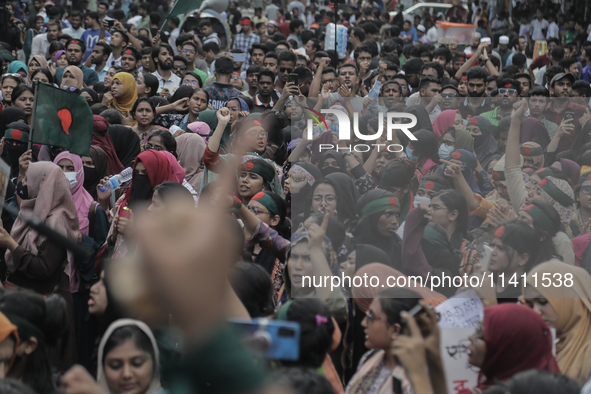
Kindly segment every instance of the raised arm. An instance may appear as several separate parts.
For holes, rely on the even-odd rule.
[[[328,57],[323,57],[321,61],[316,70],[314,77],[310,86],[309,93],[308,97],[318,97],[320,91],[321,83],[321,78],[322,72],[330,63],[331,59]]]
[[[446,164],[444,175],[453,179],[454,184],[456,189],[466,200],[469,210],[474,210],[478,208],[480,204],[479,200],[475,197],[470,187],[463,176],[461,167],[454,163],[450,162],[446,160],[440,159],[440,161]]]
[[[527,100],[523,99],[514,104],[512,113],[511,114],[511,122],[508,134],[507,144],[505,154],[505,167],[507,168],[521,165],[520,152],[520,135],[521,119],[528,107]]]
[[[227,125],[230,121],[230,111],[227,107],[223,107],[217,111],[216,115],[218,120],[218,124],[213,134],[209,140],[207,145],[208,149],[212,152],[218,152],[220,147],[220,143],[225,129]]]

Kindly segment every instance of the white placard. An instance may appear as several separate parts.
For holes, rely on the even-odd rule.
[[[477,385],[478,373],[479,369],[469,364],[468,361],[467,349],[470,342],[469,336],[475,333],[475,328],[460,328],[440,327],[441,339],[440,345],[441,347],[441,355],[445,373],[448,394],[455,394],[464,389],[471,389]]]
[[[484,308],[480,298],[474,289],[470,289],[443,302],[434,309],[440,314],[439,327],[458,327],[456,328],[466,327],[477,328],[484,317]]]

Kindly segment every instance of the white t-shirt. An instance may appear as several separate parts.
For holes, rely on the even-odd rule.
[[[546,40],[542,31],[544,29],[548,29],[549,25],[548,21],[544,19],[540,22],[537,18],[531,22],[532,30],[533,28],[532,35],[532,40],[535,41],[541,41]]]
[[[554,22],[553,22],[549,24],[547,33],[546,37],[547,39],[554,38],[559,38],[559,26]]]

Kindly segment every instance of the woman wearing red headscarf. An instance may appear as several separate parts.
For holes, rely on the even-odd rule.
[[[499,382],[507,381],[516,373],[534,369],[544,370],[553,373],[560,374],[559,367],[552,353],[552,336],[549,328],[540,315],[530,308],[523,305],[506,303],[485,308],[482,326],[470,337],[471,343],[468,347],[468,360],[470,364],[480,368],[477,388],[461,390],[460,394],[478,393]]]
[[[92,145],[100,147],[107,155],[107,167],[109,175],[115,175],[121,172],[124,168],[118,157],[110,135],[108,135],[108,130],[109,124],[105,118],[99,115],[93,115],[94,120],[93,127],[93,133],[91,143]]]
[[[127,253],[126,238],[130,237],[130,220],[132,217],[131,209],[145,209],[151,200],[154,188],[162,183],[169,181],[177,181],[169,161],[167,157],[162,153],[154,150],[146,150],[138,155],[133,166],[133,175],[131,185],[119,199],[116,203],[113,212],[110,214],[116,218],[112,221],[107,241],[109,249],[113,248],[112,258],[122,257]],[[103,180],[99,184],[100,187],[106,182]]]

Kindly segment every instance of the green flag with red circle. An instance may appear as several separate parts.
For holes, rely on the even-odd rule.
[[[85,99],[75,93],[60,89],[44,83],[38,83],[36,90],[36,103],[34,109],[34,118],[31,139],[33,143],[60,147],[80,156],[89,156],[93,127],[93,115]]]

